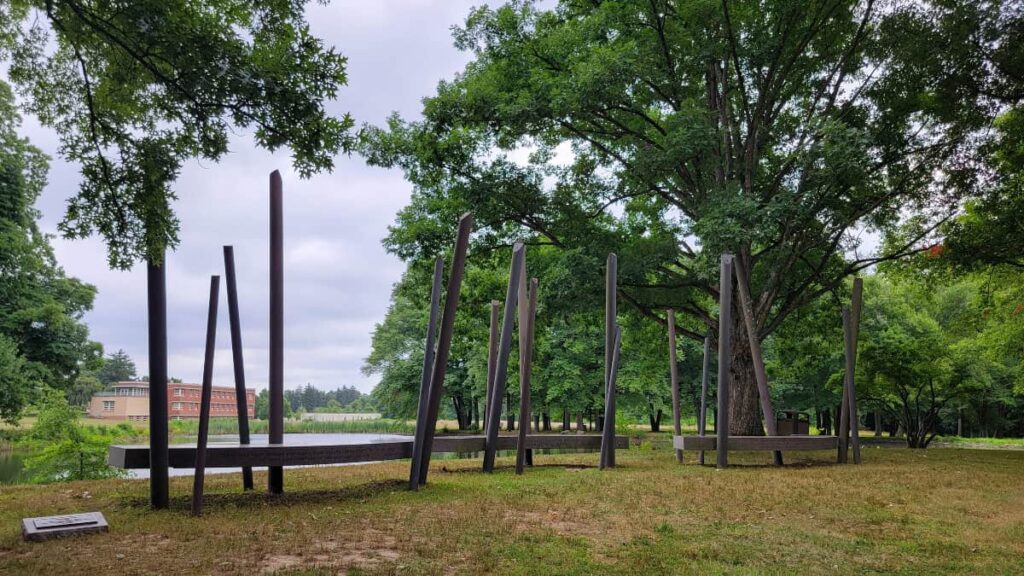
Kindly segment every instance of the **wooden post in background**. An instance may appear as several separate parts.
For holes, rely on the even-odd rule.
[[[443,389],[454,326],[460,295],[461,285],[464,274],[470,234],[472,230],[473,214],[467,213],[461,216],[459,221],[451,271],[446,290],[444,311],[442,316],[436,354],[434,359],[429,391],[427,421],[423,438],[421,455],[420,484],[426,484],[432,452],[433,442]]]
[[[708,335],[704,338],[702,370],[700,406],[698,420],[698,435],[702,437],[706,435],[707,415],[707,402],[710,366],[711,342],[711,334],[709,330]],[[705,465],[705,451],[700,449],[698,459],[700,465]]]
[[[611,369],[615,353],[615,335],[618,328],[617,321],[617,257],[615,253],[610,253],[607,258],[606,265],[605,335],[605,414],[602,432],[602,441],[600,457],[600,468],[615,467],[615,448],[614,444],[615,430],[616,391],[611,379]]]
[[[673,309],[668,309],[667,314],[669,345],[670,375],[671,386],[674,436],[681,436],[681,417],[680,394],[678,376],[676,336],[675,329],[675,313]],[[675,454],[677,462],[682,462],[682,450],[677,448]]]
[[[520,366],[520,424],[518,432],[516,463],[516,475],[522,475],[524,466],[527,462],[527,455],[529,451],[526,446],[528,432],[531,418],[530,395],[533,339],[537,301],[538,280],[535,278],[530,281],[529,290],[526,289],[526,273],[524,260],[523,270],[520,280],[519,296]]]
[[[718,349],[718,408],[716,412],[716,426],[717,430],[716,449],[716,467],[722,469],[728,466],[729,401],[729,396],[731,357],[731,325],[733,261],[732,255],[724,254],[721,257],[720,285],[719,283],[720,299]]]
[[[504,307],[492,398],[487,417],[487,426],[483,465],[483,470],[488,473],[493,471],[497,445],[497,441],[500,424],[501,404],[505,394],[505,387],[514,320],[518,296],[519,278],[524,266],[524,247],[522,243],[516,243],[513,248],[508,287]]]
[[[235,384],[237,416],[240,445],[250,445],[250,434],[248,416],[248,407],[242,342],[234,256],[232,246],[223,246],[223,252],[225,267],[225,277],[228,305],[234,379]],[[242,468],[243,484],[243,490],[251,490],[255,487],[251,467],[247,466]]]
[[[284,364],[283,341],[284,336],[283,315],[284,304],[283,295],[284,282],[283,277],[284,260],[283,251],[283,203],[282,182],[280,174],[276,169],[270,176],[270,284],[269,377],[268,381],[269,399],[269,413],[268,418],[269,444],[282,444],[284,432]],[[272,494],[279,494],[283,492],[283,468],[279,466],[268,467],[268,491]]]
[[[417,490],[419,486],[420,473],[423,454],[423,447],[428,421],[430,383],[435,355],[435,340],[443,271],[443,258],[438,256],[435,261],[429,307],[428,326],[425,340],[424,357],[421,373],[421,378],[414,438],[412,463],[410,467],[409,486],[410,490]]]
[[[202,512],[210,412],[212,397],[212,376],[215,350],[220,276],[211,276],[207,328],[206,335],[205,352],[196,453],[191,510],[192,516],[200,516]]]
[[[736,277],[741,309],[749,343],[764,422],[764,426],[769,436],[778,436],[776,417],[771,402],[763,356],[759,335],[757,331],[749,289],[749,278],[744,267],[742,258],[737,258],[733,261]],[[773,451],[774,464],[781,466],[783,462],[782,451]]]

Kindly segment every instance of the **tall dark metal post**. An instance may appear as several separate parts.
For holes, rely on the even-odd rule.
[[[147,294],[149,373],[150,388],[149,393],[150,467],[150,501],[153,508],[161,509],[169,507],[168,454],[168,411],[167,398],[168,364],[167,352],[166,255],[159,264],[151,261],[147,263]]]
[[[223,246],[225,269],[225,278],[227,293],[232,351],[232,358],[234,375],[239,436],[239,444],[244,445],[250,444],[250,434],[248,416],[248,409],[244,368],[243,349],[241,338],[240,318],[235,271],[234,255],[232,246]],[[244,490],[252,490],[254,486],[252,468],[247,466],[242,468]]]
[[[428,423],[430,385],[431,373],[435,356],[435,340],[443,271],[443,258],[438,256],[435,261],[429,311],[427,334],[425,340],[424,359],[421,374],[420,389],[413,449],[413,456],[411,464],[409,484],[410,490],[417,490],[419,486],[420,472],[423,454],[422,449]]]
[[[617,328],[617,256],[613,252],[607,256],[606,269],[605,333],[605,414],[602,432],[602,442],[600,458],[600,468],[615,467],[615,429],[616,391],[611,381],[611,368],[614,356],[614,341]]]
[[[861,452],[859,440],[859,423],[855,383],[855,371],[858,339],[859,335],[859,325],[862,303],[863,282],[861,278],[854,278],[851,306],[849,334],[848,354],[849,358],[847,365],[849,376],[848,395],[850,431],[850,442],[853,450],[854,464],[861,464]]]
[[[707,402],[709,378],[711,354],[711,334],[709,330],[709,334],[704,339],[700,403],[700,409],[698,417],[698,435],[702,437],[706,435],[707,413]],[[700,466],[705,464],[705,451],[700,449],[698,458]]]
[[[459,220],[451,272],[447,285],[444,310],[442,315],[436,355],[434,361],[428,398],[427,424],[422,445],[420,476],[420,484],[426,484],[432,452],[433,442],[443,389],[454,326],[460,295],[461,285],[464,274],[470,234],[472,230],[473,218],[472,214],[466,212]]]
[[[490,406],[493,401],[493,393],[497,354],[498,341],[499,337],[498,333],[499,327],[498,320],[501,303],[496,300],[492,300],[490,304],[490,316],[488,350],[488,356],[486,388],[486,392],[483,415],[483,427],[485,430]]]
[[[733,260],[741,310],[750,348],[765,428],[769,436],[778,436],[776,415],[772,406],[759,334],[756,328],[753,309],[749,291],[749,277],[745,269],[742,256]],[[782,451],[773,451],[774,465],[783,465]]]
[[[673,309],[668,309],[667,314],[669,345],[670,374],[673,416],[673,426],[674,436],[681,436],[681,417],[680,394],[678,376],[675,324],[675,313]],[[683,454],[681,449],[676,449],[675,454],[677,462],[682,462]]]
[[[276,169],[270,176],[270,303],[269,406],[269,444],[282,444],[284,435],[284,325],[283,228],[283,213],[282,182],[280,174]],[[273,466],[268,468],[268,491],[273,494],[283,493],[283,467]]]
[[[732,297],[733,255],[722,254],[721,261],[720,283],[719,287],[720,297],[718,349],[718,408],[716,414],[717,437],[716,442],[716,468],[726,468],[728,464],[729,402],[729,396],[731,359]]]
[[[211,276],[209,302],[208,321],[206,334],[205,353],[201,394],[198,437],[197,441],[191,512],[193,516],[200,516],[202,512],[210,413],[212,397],[212,376],[215,350],[220,276]]]
[[[504,308],[492,397],[492,401],[488,408],[486,436],[483,466],[484,472],[493,472],[500,421],[502,399],[504,398],[509,356],[514,320],[514,315],[516,311],[520,276],[523,270],[524,252],[523,244],[517,242],[513,247],[509,281]]]
[[[518,434],[516,465],[516,474],[522,474],[524,466],[527,462],[527,456],[531,453],[526,446],[531,417],[530,398],[530,390],[532,371],[532,355],[537,297],[538,279],[534,278],[530,281],[528,295],[524,297],[526,281],[525,260],[524,269],[521,276],[519,301],[520,311],[520,403],[520,423]],[[529,462],[532,466],[532,455]]]

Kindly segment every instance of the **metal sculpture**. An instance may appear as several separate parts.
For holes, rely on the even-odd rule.
[[[605,396],[604,419],[602,431],[602,448],[600,458],[600,469],[615,467],[615,449],[614,444],[615,430],[616,392],[614,384],[615,376],[611,367],[615,362],[614,356],[617,352],[615,345],[615,339],[618,331],[617,318],[617,255],[612,253],[607,256],[606,266],[605,305]]]
[[[532,452],[527,446],[527,434],[529,427],[531,410],[530,405],[530,390],[531,380],[535,323],[536,316],[538,280],[534,277],[529,284],[529,289],[527,293],[525,278],[526,274],[524,261],[524,269],[520,277],[519,299],[519,313],[520,375],[520,422],[518,434],[516,461],[516,474],[521,476],[525,464],[532,464]]]
[[[493,472],[497,448],[501,409],[501,400],[504,396],[507,377],[508,359],[511,345],[514,317],[516,311],[520,278],[525,268],[525,258],[523,243],[516,243],[513,248],[509,279],[505,302],[491,402],[488,408],[483,468],[484,472]]]
[[[205,354],[201,392],[199,424],[196,451],[191,512],[193,516],[200,516],[202,513],[209,424],[212,395],[212,376],[215,350],[220,276],[211,276],[207,328],[206,333]]]
[[[428,421],[427,416],[429,401],[431,372],[435,355],[435,339],[443,270],[443,259],[439,256],[435,261],[430,303],[427,333],[425,341],[424,358],[421,375],[419,398],[409,482],[410,490],[417,490],[420,482],[420,473],[423,455],[423,445]]]
[[[147,262],[147,296],[149,371],[150,382],[149,401],[149,423],[150,435],[149,458],[150,484],[150,500],[152,508],[161,509],[169,507],[169,479],[167,383],[168,379],[166,281],[166,255],[159,263]]]
[[[269,445],[283,445],[284,435],[284,358],[283,347],[284,341],[283,248],[283,233],[282,180],[279,172],[275,170],[270,176],[270,289],[269,378],[268,382],[269,394]],[[268,489],[271,494],[279,494],[283,492],[283,466],[271,466],[268,470]]]
[[[675,328],[675,311],[670,308],[667,312],[667,318],[669,341],[670,375],[674,429],[674,433],[677,437],[681,435],[681,424],[680,393],[678,375],[677,352],[677,348]],[[677,448],[675,454],[677,462],[682,462],[682,450]]]
[[[420,476],[420,484],[426,484],[432,451],[433,442],[449,355],[460,294],[462,280],[464,275],[469,239],[473,223],[473,214],[467,213],[462,215],[459,221],[456,243],[454,251],[452,268],[447,287],[444,310],[442,315],[428,398],[428,408],[427,412],[428,424],[422,437],[422,444]]]
[[[250,444],[250,432],[249,427],[243,352],[241,337],[240,317],[235,270],[234,252],[232,246],[223,246],[225,269],[225,277],[228,305],[233,367],[236,397],[236,403],[239,437],[239,444],[244,445]],[[243,490],[252,490],[254,486],[252,467],[243,467]]]

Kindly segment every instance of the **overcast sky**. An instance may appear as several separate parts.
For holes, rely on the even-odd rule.
[[[324,390],[351,384],[368,393],[377,382],[360,374],[363,359],[369,354],[372,328],[385,316],[391,288],[405,267],[380,244],[396,214],[409,200],[411,188],[399,172],[370,168],[358,157],[338,158],[334,172],[301,181],[291,168],[288,153],[269,154],[252,146],[250,134],[241,133],[232,141],[231,152],[218,164],[194,162],[185,166],[175,188],[179,198],[174,207],[181,221],[180,245],[168,258],[169,374],[197,383],[201,378],[206,312],[210,274],[223,274],[222,245],[234,244],[248,385],[257,389],[266,387],[268,368],[268,175],[274,168],[283,172],[285,221],[285,387],[294,388],[310,383]],[[453,48],[450,27],[462,23],[471,6],[485,3],[480,0],[334,0],[329,6],[309,5],[308,18],[315,33],[348,57],[349,84],[328,108],[335,113],[351,112],[357,123],[381,124],[393,110],[408,118],[419,115],[422,97],[432,94],[438,81],[459,72],[469,57]],[[141,376],[147,372],[145,266],[127,272],[109,271],[101,239],[70,241],[57,238],[53,242],[59,260],[67,273],[99,288],[94,310],[85,317],[93,337],[109,352],[124,348],[135,361]],[[56,135],[27,116],[24,133],[53,158],[49,185],[39,203],[45,230],[55,233],[68,197],[76,193],[79,170],[58,158]],[[232,385],[226,300],[222,294],[214,384]]]

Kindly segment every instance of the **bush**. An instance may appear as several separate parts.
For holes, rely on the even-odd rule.
[[[19,443],[33,450],[33,455],[25,460],[25,472],[30,481],[39,483],[120,477],[127,472],[109,466],[106,462],[107,451],[111,443],[128,433],[135,434],[131,426],[106,428],[82,426],[79,421],[80,417],[79,411],[70,405],[62,392],[52,390],[47,392],[40,408],[37,422],[25,440]]]

